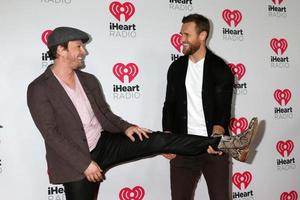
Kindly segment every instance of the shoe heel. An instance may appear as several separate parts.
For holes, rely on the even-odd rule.
[[[249,149],[245,149],[247,150],[243,150],[240,152],[239,159],[240,162],[246,162],[246,161],[248,158],[249,153]]]
[[[249,145],[250,146],[255,137],[257,133],[258,127],[258,119],[259,118],[255,117],[253,118],[252,118],[249,125],[249,129],[252,130],[252,134]]]

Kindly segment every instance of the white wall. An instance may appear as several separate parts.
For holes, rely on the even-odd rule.
[[[47,49],[41,38],[44,31],[53,29],[58,26],[71,26],[79,28],[91,34],[93,40],[87,47],[89,54],[86,59],[87,66],[84,70],[95,74],[101,82],[107,99],[113,111],[128,121],[156,130],[161,130],[161,112],[165,94],[166,74],[172,56],[181,55],[170,42],[172,35],[179,32],[183,15],[196,12],[205,15],[211,19],[213,24],[212,36],[208,46],[228,62],[233,64],[233,69],[241,76],[234,100],[232,128],[233,134],[238,133],[246,126],[252,116],[260,118],[259,135],[256,146],[249,163],[241,163],[233,161],[232,170],[233,181],[232,190],[233,199],[268,199],[295,200],[300,192],[299,165],[299,112],[300,93],[299,89],[300,43],[298,39],[300,23],[298,13],[300,2],[296,1],[260,0],[245,1],[231,0],[224,1],[212,0],[176,0],[184,3],[171,3],[167,0],[140,1],[128,0],[128,4],[132,4],[129,11],[134,11],[127,21],[122,13],[119,21],[110,11],[109,6],[113,1],[46,0],[24,1],[12,0],[8,1],[0,0],[0,36],[1,40],[0,57],[0,89],[1,93],[0,102],[0,147],[0,199],[13,199],[54,200],[64,199],[63,189],[59,186],[49,185],[48,180],[43,141],[31,118],[26,103],[26,93],[27,85],[44,70],[49,61],[44,57]],[[107,180],[100,186],[100,199],[111,200],[128,200],[123,196],[131,191],[136,191],[131,200],[163,200],[170,199],[169,178],[169,165],[166,159],[158,156],[153,158],[118,166],[107,173]],[[115,63],[135,63],[139,72],[129,84],[127,76],[123,84],[115,75],[112,70]],[[196,192],[196,199],[208,199],[205,182],[202,180]],[[131,86],[138,86],[140,91],[128,92],[113,92],[114,85]],[[110,25],[116,24],[130,27],[130,31],[110,31]],[[287,47],[282,55],[279,47],[288,43]],[[280,11],[267,11],[270,6]],[[270,62],[273,57],[283,62]],[[225,30],[236,34],[223,34]],[[275,109],[285,113],[275,114]],[[231,20],[238,22],[235,28]],[[269,44],[273,38],[273,44],[273,50]],[[226,8],[225,15],[223,19],[222,14]],[[278,55],[273,51],[279,49]],[[126,1],[115,1],[122,4]],[[278,104],[284,101],[288,104]],[[114,9],[114,13],[121,11]]]

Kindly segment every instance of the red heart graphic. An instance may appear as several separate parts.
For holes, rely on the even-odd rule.
[[[231,118],[230,121],[229,126],[231,131],[236,135],[241,133],[246,130],[248,126],[248,122],[246,118],[244,117],[240,117],[242,118],[237,119],[239,118]]]
[[[136,77],[139,71],[137,65],[133,63],[129,63],[126,65],[125,65],[122,63],[118,63],[114,65],[113,70],[114,75],[123,83],[124,83],[124,77],[127,76],[128,78],[129,83]]]
[[[235,173],[232,177],[232,181],[236,187],[240,190],[241,190],[241,185],[244,184],[244,189],[246,189],[249,185],[252,179],[252,174],[248,171],[243,172],[245,173],[238,173],[240,172]]]
[[[244,65],[240,63],[239,63],[235,65],[233,63],[229,63],[228,65],[230,68],[234,76],[236,76],[238,80],[241,80],[244,75],[246,71],[246,69]]]
[[[112,15],[119,21],[121,20],[120,17],[122,13],[125,17],[125,21],[128,21],[135,12],[135,8],[133,4],[129,2],[126,2],[122,4],[119,2],[115,1],[110,4],[109,9]]]
[[[176,33],[172,35],[171,39],[171,43],[180,54],[181,51],[180,49],[182,45],[181,39],[182,37],[183,36],[177,33]]]
[[[279,105],[283,106],[287,105],[291,98],[291,94],[292,95],[289,89],[284,89],[283,91],[279,89],[277,89],[276,91],[275,89],[274,95],[273,93],[275,99],[279,104]]]
[[[284,0],[272,0],[273,3],[276,4],[280,5],[283,1]]]
[[[140,186],[137,186],[132,189],[131,189],[127,187],[123,188],[119,193],[119,199],[122,200],[143,200],[143,198],[145,194],[145,193],[144,189]]]
[[[242,15],[240,11],[238,10],[234,10],[232,11],[228,9],[225,9],[222,14],[222,16],[225,22],[231,27],[231,23],[233,20],[235,28],[238,25],[242,19]]]
[[[275,38],[273,38],[270,42],[270,46],[274,52],[278,55],[279,53],[279,49],[281,53],[281,55],[283,55],[286,50],[288,46],[288,44],[286,40],[284,39],[279,39],[279,40]]]
[[[287,152],[287,156],[289,156],[293,150],[294,146],[294,145],[293,141],[289,140],[285,141],[287,142],[281,141],[279,141],[276,146],[277,151],[281,154],[282,157],[285,157],[284,153]]]
[[[280,197],[280,200],[298,200],[298,193],[296,191],[292,191],[288,193],[286,192],[282,193]]]
[[[44,44],[47,45],[47,41],[49,36],[53,31],[51,30],[47,30],[43,32],[41,36],[41,39]]]

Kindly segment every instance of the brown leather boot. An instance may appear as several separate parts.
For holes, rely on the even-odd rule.
[[[224,152],[229,154],[235,159],[239,161],[244,162],[247,160],[249,151],[250,145],[254,138],[257,132],[257,129],[258,121],[257,117],[253,117],[255,118],[252,118],[247,129],[248,130],[246,130],[240,134],[235,136],[222,136],[222,137],[218,146],[218,149]]]

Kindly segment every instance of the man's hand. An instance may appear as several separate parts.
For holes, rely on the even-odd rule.
[[[167,159],[171,160],[175,158],[176,156],[176,154],[170,154],[172,153],[168,154],[162,154],[162,156],[163,156]]]
[[[127,129],[126,128],[125,134],[128,136],[133,143],[135,140],[134,136],[132,135],[137,134],[140,140],[143,141],[143,137],[148,138],[149,138],[148,133],[149,133],[153,132],[149,129],[143,128],[141,128],[137,126],[132,126]]]
[[[218,125],[214,125],[213,127],[213,131],[211,132],[213,132],[212,136],[215,137],[221,136],[224,135],[225,131],[225,130],[222,126]],[[208,153],[211,154],[215,155],[219,155],[219,156],[223,154],[223,152],[221,151],[215,151],[210,145],[207,150]]]
[[[221,151],[215,151],[210,145],[207,150],[208,154],[218,155],[220,156],[224,153]]]
[[[92,161],[88,167],[84,172],[84,174],[88,180],[88,181],[93,182],[98,182],[103,180],[104,178],[103,174],[101,173],[103,172],[101,168],[99,166],[95,161]]]
[[[222,126],[218,125],[214,125],[213,128],[212,132],[214,137],[218,136],[222,136],[225,132],[225,130]]]
[[[169,153],[167,154],[163,154],[161,155],[167,159],[171,160],[175,158],[176,156],[176,154],[173,154]],[[171,134],[173,133],[170,131],[166,131],[165,129],[164,133]]]

